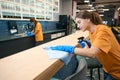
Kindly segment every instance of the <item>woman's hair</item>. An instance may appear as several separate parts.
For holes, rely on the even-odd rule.
[[[85,11],[80,11],[76,16],[76,18],[89,19],[91,20],[91,22],[97,25],[99,24],[103,24],[102,21],[102,19],[97,12],[93,12]]]
[[[34,22],[36,27],[37,22],[34,17],[32,18],[30,18],[30,22]]]

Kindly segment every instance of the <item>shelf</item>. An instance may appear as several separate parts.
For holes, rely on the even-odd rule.
[[[59,11],[59,0],[3,0],[5,1],[1,1],[0,4],[1,8],[0,6],[1,10],[0,12],[1,16],[0,14],[0,19],[8,18],[12,20],[14,18],[19,18],[24,20],[25,19],[29,19],[30,17],[34,17],[39,20],[52,20],[53,18],[53,14],[54,12],[58,13]]]

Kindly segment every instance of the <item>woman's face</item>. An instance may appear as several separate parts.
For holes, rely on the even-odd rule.
[[[30,23],[34,25],[34,22],[32,22]]]
[[[81,30],[84,31],[88,30],[89,23],[89,19],[86,19],[76,18],[77,27]]]

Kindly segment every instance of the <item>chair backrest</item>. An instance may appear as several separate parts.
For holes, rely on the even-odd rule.
[[[101,68],[102,66],[100,62],[95,58],[86,58],[86,60],[88,68]]]

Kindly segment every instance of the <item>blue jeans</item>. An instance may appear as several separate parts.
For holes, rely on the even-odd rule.
[[[104,80],[117,80],[114,78],[109,74],[104,71]]]
[[[54,78],[56,78],[60,80],[63,80],[67,77],[73,74],[73,72],[74,74],[78,66],[78,61],[76,57],[77,56],[73,56],[71,60],[68,64],[63,66],[53,77]]]

